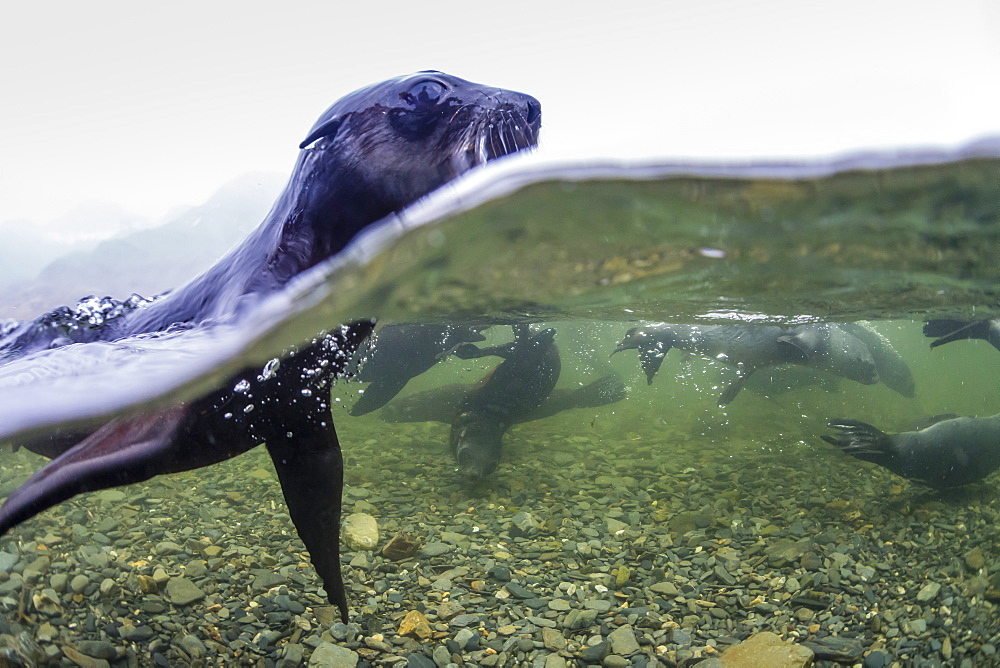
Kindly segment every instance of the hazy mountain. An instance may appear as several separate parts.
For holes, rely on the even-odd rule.
[[[59,305],[73,304],[86,295],[111,296],[122,299],[133,293],[151,296],[177,286],[207,268],[258,225],[269,210],[286,177],[268,172],[239,177],[221,188],[202,205],[180,209],[172,213],[159,225],[136,230],[141,221],[123,217],[94,220],[99,210],[91,207],[65,217],[52,227],[58,234],[48,235],[43,249],[33,238],[30,227],[17,221],[4,224],[0,229],[4,242],[0,250],[0,266],[6,265],[0,276],[0,318],[29,319]],[[125,234],[101,241],[87,250],[74,250],[49,263],[32,278],[6,267],[29,267],[28,257],[37,257],[43,251],[52,258],[53,245],[63,244],[78,249],[84,234],[109,229],[132,230]]]

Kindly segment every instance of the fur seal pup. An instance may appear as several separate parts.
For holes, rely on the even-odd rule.
[[[540,125],[540,106],[531,96],[479,85],[438,72],[422,72],[373,85],[345,96],[324,113],[307,136],[289,182],[265,220],[249,237],[210,269],[172,293],[106,320],[97,328],[63,328],[59,341],[33,335],[31,322],[14,328],[0,344],[2,354],[20,357],[55,344],[92,340],[109,341],[171,329],[205,327],[233,318],[304,271],[338,253],[361,229],[403,208],[472,167],[501,156],[535,146]],[[374,326],[366,320],[310,340],[276,365],[242,370],[221,387],[196,400],[115,419],[91,433],[57,435],[46,443],[37,438],[27,447],[56,457],[12,493],[0,509],[0,533],[75,494],[146,480],[154,475],[189,470],[228,459],[265,443],[276,468],[290,514],[330,598],[346,621],[348,611],[339,560],[339,527],[342,486],[342,455],[329,408],[328,383],[346,368],[349,357]]]
[[[352,416],[360,416],[381,408],[401,391],[409,380],[426,371],[460,344],[486,340],[478,328],[459,325],[443,325],[408,323],[385,326],[376,331],[360,353],[359,368],[356,376],[357,380],[370,383],[349,411]]]
[[[536,409],[552,391],[558,379],[561,366],[558,350],[554,342],[555,330],[550,328],[532,333],[527,325],[513,325],[515,340],[508,344],[480,349],[470,343],[459,346],[454,354],[464,360],[486,356],[499,356],[505,359],[485,377],[460,402],[451,427],[449,443],[461,474],[476,481],[496,471],[502,454],[502,437],[513,424]]]
[[[872,354],[862,341],[832,323],[816,323],[789,328],[773,325],[736,324],[732,325],[695,325],[658,323],[631,328],[612,354],[630,349],[638,349],[641,364],[650,385],[668,350],[675,348],[720,361],[737,368],[737,378],[725,388],[719,399],[719,405],[724,406],[734,399],[750,376],[758,369],[783,364],[796,364],[821,369],[864,384],[878,383],[878,375]]]
[[[839,431],[835,436],[821,435],[822,439],[854,457],[877,464],[900,476],[917,481],[939,490],[956,487],[981,480],[1000,467],[1000,414],[983,418],[962,417],[939,419],[930,426],[919,430],[887,434],[864,422],[839,418],[830,421],[829,426]]]
[[[981,339],[987,341],[1000,351],[1000,319],[967,320],[951,319],[933,319],[925,322],[923,329],[924,336],[937,339],[930,344],[931,348],[955,341],[965,339]]]

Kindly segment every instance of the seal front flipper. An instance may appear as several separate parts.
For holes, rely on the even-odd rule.
[[[171,466],[179,449],[177,436],[190,412],[188,406],[179,404],[157,413],[114,419],[77,444],[49,462],[11,493],[0,509],[0,534],[45,510],[80,493],[99,490],[147,480]]]
[[[724,389],[719,398],[718,405],[721,407],[725,406],[733,400],[743,388],[747,380],[757,367],[751,367],[746,369],[742,369],[737,373],[737,378]]]
[[[303,427],[309,432],[292,432],[289,438],[268,440],[267,447],[279,478],[289,513],[300,537],[303,541],[331,602],[338,607],[344,622],[348,622],[348,606],[342,576],[339,552],[343,481],[343,461],[338,439],[332,422],[328,421],[324,424]]]
[[[872,425],[859,421],[843,418],[837,418],[830,421],[827,425],[840,431],[837,436],[821,435],[823,440],[839,448],[846,453],[859,459],[888,466],[887,462],[896,456],[897,450],[889,436]]]

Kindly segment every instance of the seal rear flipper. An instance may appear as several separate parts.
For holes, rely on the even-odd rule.
[[[157,474],[185,469],[176,465],[179,450],[177,436],[189,412],[189,406],[178,404],[160,412],[112,420],[77,444],[49,462],[11,493],[0,509],[0,534],[43,511],[80,493],[100,490],[147,480]]]
[[[897,450],[888,435],[871,425],[863,422],[842,418],[837,418],[829,421],[828,426],[840,431],[836,436],[820,435],[823,440],[839,448],[845,453],[862,460],[885,465],[888,460],[896,456]]]
[[[289,512],[298,534],[309,552],[312,563],[320,577],[331,602],[338,607],[344,622],[348,622],[348,606],[340,565],[340,525],[343,484],[343,462],[340,446],[332,423],[328,421],[326,426],[291,431],[293,437],[286,439],[269,439],[267,448],[276,469]]]

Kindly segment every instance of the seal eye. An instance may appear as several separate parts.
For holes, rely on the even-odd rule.
[[[410,106],[417,109],[429,107],[438,103],[446,91],[446,87],[441,83],[437,81],[428,79],[419,81],[411,86],[406,92],[400,94],[401,99]]]
[[[398,93],[402,103],[389,111],[389,122],[399,135],[411,141],[419,140],[430,134],[443,115],[442,106],[446,100],[447,86],[440,82],[432,79],[423,79],[411,85],[403,92]]]

